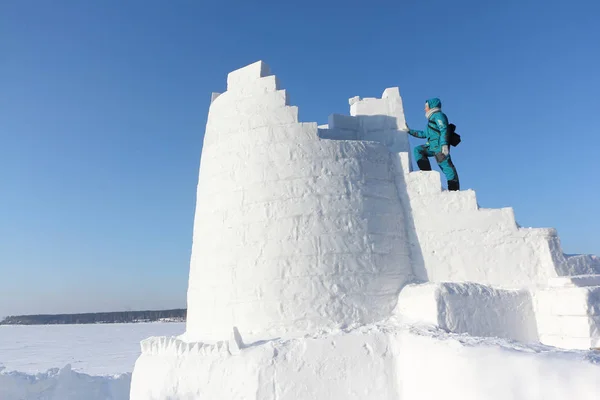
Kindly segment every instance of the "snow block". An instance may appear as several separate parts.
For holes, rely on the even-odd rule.
[[[357,131],[357,140],[374,141],[384,144],[392,152],[409,152],[410,148],[408,139],[406,122],[404,116],[402,100],[398,88],[386,88],[381,99],[373,98],[362,99],[358,96],[349,99],[350,109],[350,117],[337,114],[332,116],[328,127],[332,129],[341,129],[345,131]],[[336,134],[324,132],[321,137],[338,140],[349,140],[353,135],[340,136]]]
[[[231,135],[236,135],[248,134],[248,132],[258,128],[281,125],[289,125],[298,122],[298,108],[295,106],[286,106],[273,108],[265,107],[267,112],[259,113],[252,111],[248,113],[241,111],[236,116],[230,115],[209,115],[207,126],[214,130],[216,135],[222,138]]]
[[[411,208],[413,203],[413,199],[417,199],[429,195],[440,193],[442,189],[440,173],[436,171],[417,171],[410,174],[407,178],[407,182],[408,192],[411,199]],[[412,211],[419,211],[418,207],[414,207]]]
[[[466,190],[462,191],[434,191],[430,195],[425,194],[411,198],[411,207],[415,207],[413,212],[424,217],[429,209],[438,209],[440,213],[447,214],[452,218],[452,215],[458,216],[463,214],[472,215],[479,210],[476,197],[475,192],[471,190]],[[504,210],[503,213],[511,214],[511,211]],[[409,179],[416,175],[410,174]],[[479,215],[485,215],[483,213]]]
[[[535,308],[538,315],[557,316],[600,316],[600,286],[594,286],[592,287],[569,287],[561,288],[555,287],[540,289],[533,292]]]
[[[331,114],[328,119],[328,125],[329,129],[336,129],[351,130],[356,131],[360,130],[360,121],[356,117],[338,114]]]
[[[359,115],[355,118],[357,118],[360,124],[361,130],[366,133],[379,131],[386,130],[397,130],[399,129],[397,117],[387,115],[383,114],[384,115]]]
[[[597,346],[600,341],[600,286],[583,286],[596,283],[596,276],[582,276],[584,277],[554,278],[549,281],[552,286],[534,291],[534,300],[537,324],[541,342],[545,344],[564,348],[587,349]]]
[[[546,345],[555,347],[559,348],[570,349],[587,350],[591,349],[600,350],[600,338],[596,337],[574,337],[566,335],[540,335],[540,341]]]
[[[537,321],[538,330],[541,336],[562,336],[576,338],[591,338],[600,339],[600,317],[596,316],[558,316],[538,314]]]
[[[567,269],[571,275],[600,275],[600,257],[595,255],[564,255],[565,261],[567,265]]]
[[[210,119],[218,119],[230,117],[237,119],[243,116],[247,118],[251,117],[257,114],[272,112],[274,109],[283,108],[289,105],[288,98],[286,90],[276,90],[276,91],[253,95],[252,97],[239,97],[236,93],[226,92],[218,97],[218,100],[211,104],[209,116]]]
[[[335,140],[353,140],[372,141],[380,143],[388,147],[391,152],[407,151],[408,147],[407,133],[398,130],[398,121],[396,116],[390,114],[374,115],[363,115],[351,116],[336,114],[331,114],[327,126],[321,129],[320,134],[320,138]]]
[[[279,80],[276,76],[272,75],[257,79],[245,82],[242,86],[236,86],[228,88],[227,92],[231,93],[235,93],[239,98],[245,98],[250,97],[256,95],[260,95],[270,93],[275,91],[280,90],[280,84]]]
[[[399,90],[396,86],[395,88],[386,88],[381,99],[373,98],[367,98],[363,99],[355,97],[349,100],[350,106],[350,115],[355,116],[389,116],[393,117],[397,120],[399,128],[407,131],[404,114],[402,101]]]
[[[429,283],[407,285],[400,294],[395,313],[400,317],[416,323],[424,323],[436,326],[449,332],[458,333],[467,333],[474,336],[495,337],[518,340],[524,342],[536,342],[538,338],[532,301],[531,297],[528,291],[494,289],[486,286],[472,283]]]
[[[553,238],[518,229],[469,229],[441,230],[421,229],[419,224],[422,220],[415,216],[418,240],[428,279],[435,282],[445,281],[474,282],[507,289],[530,288],[543,284],[550,278],[559,274],[553,261],[550,243]],[[430,219],[435,219],[437,215],[432,213]],[[439,218],[440,225],[444,224],[444,219]],[[502,227],[502,223],[495,226]]]
[[[233,88],[245,86],[247,83],[255,81],[263,77],[271,75],[270,69],[267,64],[262,61],[258,61],[256,62],[236,70],[229,73],[227,77],[227,86],[228,90]]]
[[[600,286],[600,275],[580,275],[576,276],[565,276],[553,278],[549,279],[548,284],[549,287],[555,287],[559,288],[564,287],[581,287]]]
[[[463,210],[460,212],[449,212],[442,222],[438,219],[433,219],[426,213],[414,213],[416,223],[421,231],[435,232],[441,234],[467,230],[476,235],[476,232],[485,233],[493,231],[516,231],[517,227],[515,223],[513,210],[509,208],[501,209],[482,209],[469,211]],[[452,203],[447,203],[439,207],[447,207]]]
[[[338,140],[359,140],[359,132],[355,130],[336,129],[324,128],[320,128],[319,131],[319,136],[321,139]]]

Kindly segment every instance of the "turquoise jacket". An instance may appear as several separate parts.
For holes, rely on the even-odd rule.
[[[448,126],[448,120],[446,115],[443,112],[439,111],[434,113],[429,117],[427,126],[425,131],[409,130],[409,134],[418,138],[426,138],[427,142],[426,144],[432,152],[437,153],[441,152],[442,145],[448,145],[448,134],[447,130]],[[440,107],[441,109],[441,101],[436,98],[427,100],[427,102],[431,108]]]

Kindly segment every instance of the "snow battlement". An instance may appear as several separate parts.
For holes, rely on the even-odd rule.
[[[261,60],[231,72],[227,75],[227,90],[234,90],[253,85],[262,78],[267,77],[272,75],[269,66]]]
[[[319,135],[322,139],[376,141],[383,144],[393,152],[410,152],[407,133],[408,129],[404,115],[402,101],[398,87],[385,89],[381,98],[368,98],[362,99],[358,96],[349,99],[350,109],[350,115],[330,114],[327,126],[320,127]]]
[[[214,343],[190,342],[184,341],[176,337],[151,337],[141,341],[141,350],[143,354],[152,355],[166,355],[177,356],[185,354],[193,354],[203,356],[207,356],[221,354],[226,354],[230,355],[234,353],[230,348],[230,343],[227,341],[221,341]]]

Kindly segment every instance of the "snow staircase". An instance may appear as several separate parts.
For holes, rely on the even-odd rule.
[[[600,274],[600,258],[593,256],[567,256],[563,253],[556,230],[551,228],[523,228],[518,225],[512,208],[489,209],[479,207],[474,190],[451,191],[442,190],[441,175],[436,171],[413,171],[402,101],[398,88],[387,88],[380,99],[356,97],[349,99],[351,116],[334,114],[329,117],[329,124],[320,126],[319,135],[322,139],[372,141],[384,144],[390,151],[395,164],[396,185],[410,225],[407,229],[412,237],[412,260],[417,280],[438,282],[475,282],[505,288],[545,285],[548,280],[555,277],[594,274]]]
[[[479,207],[474,190],[452,191],[442,190],[440,173],[436,171],[426,172],[405,172],[406,187],[423,260],[427,276],[419,276],[425,281],[469,281],[509,288],[543,285],[550,279],[557,277],[596,274],[600,273],[600,258],[588,255],[567,256],[563,252],[557,232],[552,228],[523,228],[516,222],[513,207],[495,209]],[[408,155],[400,154],[404,159]]]

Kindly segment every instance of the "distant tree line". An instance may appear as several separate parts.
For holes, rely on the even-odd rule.
[[[121,323],[154,322],[158,321],[169,322],[184,322],[186,319],[186,309],[175,309],[171,310],[143,311],[110,312],[96,313],[72,314],[40,315],[9,316],[0,321],[0,325],[37,325],[60,324],[89,324],[112,323]]]

